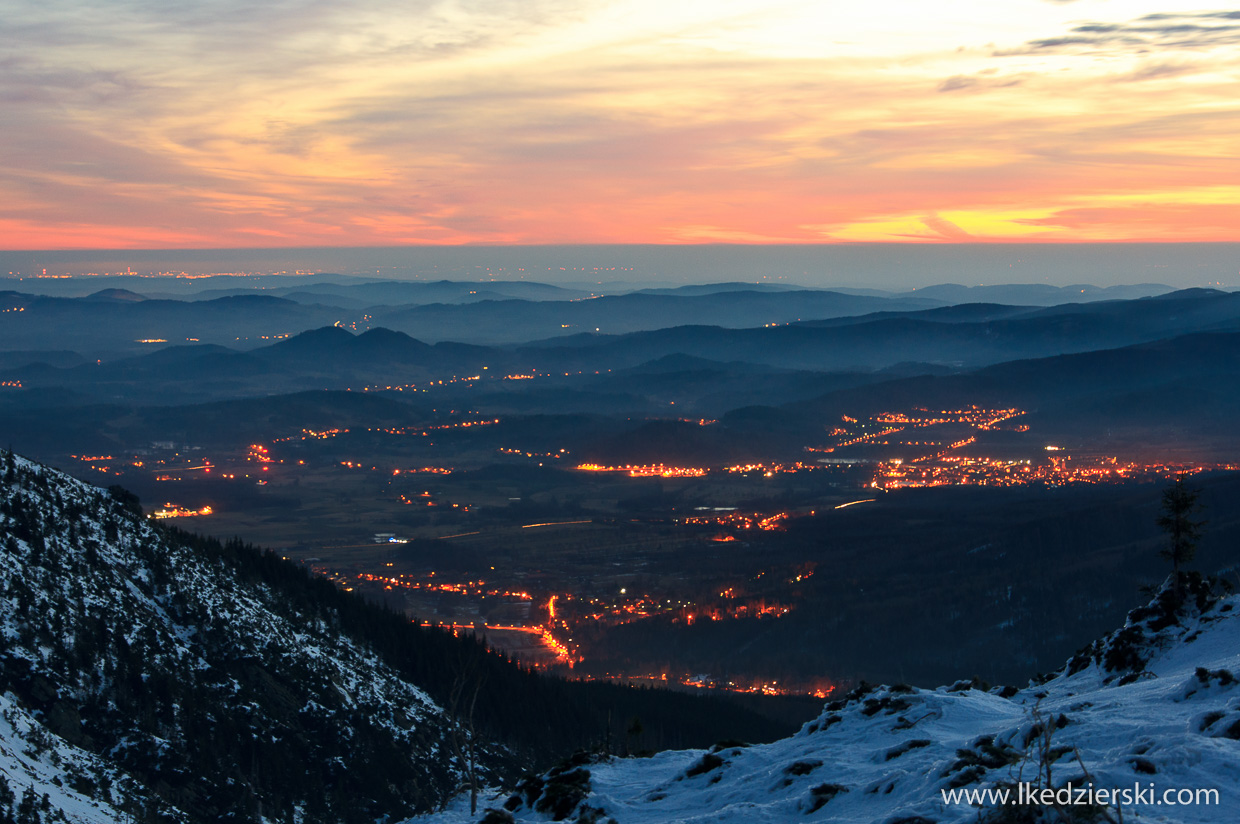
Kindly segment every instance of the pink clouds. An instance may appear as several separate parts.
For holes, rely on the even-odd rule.
[[[861,17],[823,17],[819,6],[806,3],[804,33],[787,20],[767,32],[761,4],[729,0],[726,17],[682,10],[673,27],[646,0],[615,0],[598,8],[565,1],[534,4],[522,13],[485,1],[466,15],[432,2],[410,6],[360,0],[349,6],[293,0],[219,19],[190,10],[155,19],[143,4],[116,1],[117,14],[27,6],[1,44],[16,54],[0,84],[9,122],[0,141],[0,247],[257,246],[483,243],[821,242],[825,240],[1232,240],[1237,221],[1219,181],[1240,179],[1232,141],[1240,126],[1233,99],[1237,21],[1221,12],[1172,19],[1133,2],[1131,14],[1110,6],[1117,19],[1080,23],[1089,4],[1018,3],[1030,29],[1017,31],[922,20],[916,6],[891,2],[892,37],[880,38]],[[801,36],[816,29],[837,32],[839,41]],[[791,38],[784,56],[770,31]]]

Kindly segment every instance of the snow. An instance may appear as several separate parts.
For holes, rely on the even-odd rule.
[[[765,745],[711,751],[722,763],[690,777],[691,768],[709,766],[708,751],[665,752],[650,758],[610,758],[588,765],[591,791],[582,804],[621,824],[655,824],[659,822],[758,824],[794,821],[971,823],[988,820],[975,805],[945,803],[943,790],[995,788],[1027,781],[1039,786],[1061,787],[1141,788],[1146,795],[1118,810],[1111,803],[1104,813],[1124,822],[1215,822],[1228,819],[1240,805],[1240,682],[1230,674],[1240,675],[1240,597],[1217,601],[1200,613],[1188,607],[1171,626],[1150,630],[1150,621],[1129,621],[1147,663],[1138,672],[1108,671],[1099,661],[1078,661],[1048,681],[1019,691],[983,691],[960,684],[935,690],[878,688],[828,708],[793,737]],[[450,824],[480,819],[486,807],[501,808],[510,794],[494,792],[483,798],[476,819],[460,801],[428,820]],[[1218,790],[1214,804],[1159,804],[1165,790]],[[550,816],[523,803],[512,811],[517,822],[548,821]],[[1037,734],[1039,724],[1052,729],[1049,740]],[[1104,650],[1120,636],[1117,632],[1097,647]],[[1052,773],[1049,786],[1044,779],[1047,762]]]
[[[71,789],[71,769],[79,775],[106,770],[102,760],[47,733],[39,722],[13,701],[11,694],[0,695],[0,771],[19,800],[27,787],[33,788],[37,796],[48,795],[50,806],[63,812],[67,820],[76,824],[105,824],[130,819],[110,805],[90,798]]]
[[[1217,790],[1217,803],[1192,805],[1129,803],[1100,811],[1126,822],[1217,822],[1240,807],[1240,597],[1228,597],[1168,613],[1166,591],[1150,607],[1132,612],[1127,627],[1100,641],[1049,680],[1018,690],[980,690],[965,682],[933,690],[893,687],[868,688],[832,704],[794,736],[767,745],[667,752],[648,758],[608,758],[543,777],[549,783],[589,771],[589,791],[568,817],[631,824],[712,822],[754,824],[796,821],[973,823],[989,815],[966,802],[948,803],[943,791],[1004,788],[1026,781],[1040,787],[1145,788],[1153,800],[1168,790]],[[166,553],[178,590],[206,612],[203,633],[226,633],[234,655],[274,659],[294,655],[314,680],[333,686],[345,703],[404,737],[410,724],[434,723],[441,712],[424,692],[403,681],[372,653],[314,622],[272,611],[271,594],[259,587],[239,588],[224,567],[168,544],[146,524],[105,541],[108,500],[103,492],[18,459],[20,469],[40,474],[51,491],[9,488],[47,523],[67,523],[68,506],[86,510],[75,543],[55,528],[47,537],[42,565],[30,562],[35,549],[17,540],[0,557],[0,636],[10,656],[24,658],[41,673],[50,651],[29,640],[31,616],[59,621],[67,639],[80,621],[104,621],[133,643],[146,639],[152,666],[165,659],[207,668],[182,609],[152,578],[142,553]],[[112,804],[136,797],[133,782],[106,762],[50,733],[40,716],[0,693],[0,770],[18,798],[30,786],[72,822],[111,822],[126,819]],[[511,790],[483,795],[478,815],[470,816],[465,796],[424,821],[464,824],[507,804]],[[81,776],[110,776],[112,796],[91,797],[77,790]],[[516,822],[547,822],[552,814],[529,803],[538,793],[512,810]],[[56,685],[70,699],[103,676],[95,671]],[[88,544],[99,559],[84,576],[76,571]],[[325,713],[329,710],[312,701],[304,711]],[[436,757],[433,742],[424,757]]]
[[[101,667],[63,674],[50,665],[54,653],[43,640],[55,633],[66,649],[101,625],[141,653],[146,670],[202,672],[221,665],[209,657],[261,661],[267,673],[296,672],[302,682],[337,694],[345,713],[357,713],[430,763],[446,724],[441,710],[425,692],[405,681],[375,653],[323,623],[295,613],[266,587],[242,583],[230,568],[165,538],[147,522],[117,517],[109,494],[53,470],[16,458],[17,483],[0,486],[4,510],[37,520],[41,537],[28,542],[17,537],[17,517],[0,513],[5,538],[0,543],[0,638],[6,656],[41,678],[57,704],[79,706],[95,694],[107,694],[111,676]],[[146,795],[130,778],[50,731],[45,709],[22,708],[13,692],[0,693],[0,770],[19,800],[27,785],[72,821],[130,821],[105,800],[93,800],[69,787],[90,785],[66,776],[67,765],[81,765],[76,774],[94,778],[108,773],[117,805]],[[170,745],[150,733],[123,739],[120,745],[155,754]],[[305,710],[329,722],[343,712],[313,702]],[[210,690],[229,691],[228,680],[215,677]],[[162,560],[165,580],[154,574],[150,558]],[[203,635],[216,646],[216,652],[204,652]]]

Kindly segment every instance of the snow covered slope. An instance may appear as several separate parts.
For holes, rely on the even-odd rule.
[[[515,795],[490,797],[489,822],[567,820],[629,824],[652,822],[735,822],[741,824],[810,820],[899,824],[1064,821],[1216,822],[1234,820],[1240,800],[1240,598],[1215,598],[1200,581],[1191,583],[1183,607],[1169,588],[1147,607],[1132,612],[1126,627],[1079,654],[1058,674],[1028,688],[978,689],[969,681],[931,691],[906,687],[861,688],[833,704],[793,737],[764,746],[719,746],[709,751],[666,752],[649,759],[579,760],[524,784]],[[1061,792],[1066,786],[1127,791],[1128,795],[1092,797]],[[1009,789],[1008,804],[974,791]],[[470,820],[459,806],[435,821]],[[1018,786],[1037,793],[1035,803],[1019,803]]]
[[[122,491],[111,494],[5,454],[0,457],[0,820],[33,801],[43,820],[280,821],[370,821],[434,808],[459,787],[459,774],[447,752],[451,723],[425,693],[403,680],[366,647],[339,631],[337,615],[309,597],[290,603],[220,544],[193,546],[152,527]]]
[[[32,820],[36,811],[45,820],[62,820],[79,824],[107,824],[111,822],[132,820],[119,807],[138,808],[142,793],[131,780],[103,760],[48,733],[41,723],[15,701],[14,696],[10,693],[0,696],[0,821]],[[100,791],[101,786],[109,787],[106,793]]]

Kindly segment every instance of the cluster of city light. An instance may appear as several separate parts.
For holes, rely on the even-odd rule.
[[[246,460],[261,464],[265,464],[274,463],[274,459],[272,458],[268,449],[260,444],[250,444],[247,454]]]
[[[981,429],[990,429],[1003,422],[1024,415],[1024,411],[1015,408],[997,409],[986,409],[972,405],[966,409],[933,411],[918,407],[913,411],[923,413],[927,416],[888,412],[881,413],[872,419],[878,423],[897,423],[921,427],[931,426],[948,423],[966,423]]]
[[[438,505],[432,500],[416,500],[408,497],[402,493],[398,495],[398,500],[405,505],[423,505],[429,507],[434,507]]]
[[[838,426],[831,429],[829,435],[845,439],[832,445],[804,447],[808,452],[829,453],[856,445],[892,445],[886,438],[910,428],[919,429],[951,424],[963,424],[978,430],[993,430],[1003,423],[1024,415],[1025,411],[1015,408],[989,409],[973,405],[963,409],[933,411],[918,407],[912,413],[900,412],[882,412],[872,417],[862,428],[872,425],[884,427],[876,431],[856,433]],[[965,438],[949,444],[936,454],[922,459],[934,459],[974,442],[976,438]],[[901,441],[904,446],[944,446],[938,441]],[[857,419],[845,415],[840,418],[846,424],[859,424]],[[1020,431],[1028,431],[1028,426],[1023,424],[1013,427]]]
[[[976,442],[976,436],[971,436],[953,442],[940,451],[931,455],[914,459],[910,462],[920,462],[936,460],[947,456],[951,451],[968,446]]]
[[[827,453],[834,452],[835,450],[857,445],[875,442],[877,438],[885,437],[902,431],[906,428],[903,426],[890,426],[875,432],[858,435],[830,447],[812,448],[806,448],[810,451],[819,451]]]
[[[718,423],[718,419],[679,417],[646,417],[645,420],[652,421],[672,421],[692,424],[700,426],[710,426]]]
[[[207,516],[213,514],[213,508],[209,506],[204,506],[199,509],[188,509],[179,505],[171,503],[166,503],[163,507],[150,513],[149,517],[155,519],[163,519]]]
[[[570,669],[578,662],[582,659],[574,654],[566,644],[555,637],[549,629],[545,628],[538,628],[540,637],[545,646],[555,653],[557,663],[567,664]]]
[[[796,574],[788,579],[786,580],[791,584],[801,583],[814,575],[814,564],[806,564],[806,568]]]
[[[795,608],[791,605],[777,602],[768,602],[764,599],[760,598],[723,605],[705,605],[682,609],[673,614],[672,619],[673,623],[684,623],[690,626],[700,620],[720,621],[728,619],[779,617],[787,614]]]
[[[23,386],[20,380],[7,380],[3,381],[0,381],[0,387],[21,389]]]
[[[430,380],[420,387],[419,383],[393,384],[375,384],[365,385],[355,390],[350,386],[345,391],[377,392],[386,391],[405,392],[403,391],[426,392],[428,388],[459,383],[471,384],[481,380],[481,374],[470,376],[453,376],[447,379]]]
[[[777,696],[804,695],[819,698],[826,698],[836,690],[835,685],[821,679],[809,682],[798,683],[780,682],[776,680],[769,681],[757,678],[746,680],[720,680],[704,674],[690,674],[670,675],[666,672],[635,674],[605,672],[597,675],[590,674],[574,675],[571,680],[590,682],[603,681],[617,683],[640,684],[646,683],[661,684],[674,683],[697,689]]]
[[[709,469],[698,467],[680,467],[661,464],[633,465],[631,464],[612,466],[589,463],[579,465],[575,468],[581,471],[604,473],[621,473],[626,474],[630,477],[701,477],[708,474]]]
[[[556,638],[544,627],[511,626],[482,623],[464,624],[422,621],[419,626],[430,628],[435,627],[450,630],[455,636],[465,632],[475,636],[480,632],[516,632],[535,636],[544,649],[552,654],[552,660],[548,662],[537,661],[521,661],[522,665],[535,669],[546,669],[556,665],[566,665],[570,669],[583,659],[574,656],[568,646]],[[503,644],[497,644],[495,648],[503,648]]]
[[[561,449],[556,452],[536,452],[528,451],[517,448],[497,448],[497,452],[503,454],[521,456],[533,458],[549,458],[560,459],[565,457],[571,453],[566,449]]]
[[[367,431],[391,435],[404,436],[428,436],[431,431],[438,431],[456,429],[465,429],[500,424],[500,418],[478,420],[469,420],[423,427],[390,427],[368,428]]]
[[[825,682],[808,687],[781,685],[778,680],[767,681],[755,680],[745,684],[739,684],[733,680],[721,681],[714,679],[707,675],[696,675],[678,680],[681,685],[702,689],[713,689],[739,693],[769,695],[767,696],[786,695],[808,695],[818,698],[825,698],[835,690],[835,686]]]
[[[300,436],[291,436],[273,439],[273,442],[277,443],[294,441],[323,440],[335,437],[342,434],[347,434],[350,430],[346,428],[333,428],[320,431],[306,428],[302,428]]]
[[[619,601],[596,598],[582,599],[582,603],[587,604],[593,609],[582,616],[586,619],[610,626],[625,624],[644,618],[672,613],[687,608],[695,608],[696,605],[688,601],[665,599],[661,601],[648,595],[642,595]],[[620,594],[626,594],[623,589]]]
[[[810,471],[821,469],[819,465],[798,462],[788,463],[754,463],[733,465],[722,467],[725,472],[735,474],[745,474],[760,472],[766,477],[771,477],[776,474],[793,474],[799,472]]]
[[[735,529],[746,530],[755,529],[765,531],[775,531],[784,529],[784,523],[791,518],[814,514],[813,510],[805,512],[789,511],[764,515],[760,513],[744,513],[732,511],[709,515],[697,515],[685,517],[682,522],[688,525],[728,526]],[[732,536],[719,536],[715,540],[727,540]]]
[[[201,464],[185,466],[171,466],[172,460],[160,459],[154,462],[156,465],[168,467],[168,471],[185,472],[202,471],[206,474],[210,474],[215,465],[210,460],[204,459]],[[161,482],[178,481],[184,480],[181,475],[165,474],[155,474],[154,479]],[[145,461],[134,461],[133,465],[139,467],[144,465]],[[184,463],[191,463],[190,458],[183,458]]]
[[[415,578],[402,573],[392,576],[379,575],[368,573],[355,573],[355,579],[362,582],[382,585],[386,589],[401,589],[443,592],[482,597],[500,597],[526,601],[532,600],[532,596],[524,591],[492,588],[487,590],[485,580],[471,580],[458,583],[451,582],[443,583]]]
[[[484,420],[462,421],[444,424],[435,425],[427,427],[427,430],[445,430],[495,425],[500,423],[500,418],[495,418]]]
[[[983,457],[945,457],[932,462],[911,463],[896,461],[879,462],[871,487],[885,489],[965,485],[1000,486],[1090,484],[1118,483],[1135,480],[1158,480],[1210,471],[1235,471],[1240,466],[1232,464],[1122,462],[1114,457],[1074,460],[1069,456],[1054,455],[1044,461],[998,459]]]
[[[482,622],[462,623],[423,622],[423,626],[438,626],[456,632],[512,631],[535,636],[543,650],[552,658],[525,662],[534,667],[565,666],[570,669],[583,660],[573,636],[573,627],[588,623],[616,626],[656,616],[664,616],[674,623],[692,624],[699,620],[719,621],[752,618],[776,618],[792,611],[794,605],[760,596],[746,596],[734,586],[719,591],[719,604],[698,604],[687,600],[662,599],[648,595],[628,595],[622,587],[616,599],[575,598],[570,594],[549,594],[542,608],[542,622],[509,626]],[[447,581],[435,580],[435,572],[421,575],[356,573],[348,574],[317,568],[315,572],[326,576],[348,591],[364,586],[377,586],[389,591],[404,590],[446,593],[478,598],[492,597],[525,601],[536,600],[528,591],[488,587],[486,580]],[[831,685],[809,689],[756,679],[745,683],[730,682],[709,684],[712,688],[771,694],[798,694],[825,695]],[[813,574],[812,565],[807,565],[785,581],[790,584],[802,582]],[[606,676],[623,681],[643,676]]]
[[[398,494],[398,500],[404,505],[423,505],[429,507],[436,507],[444,505],[434,501],[430,492],[426,491],[415,497],[411,498],[402,493]],[[460,509],[465,512],[469,512],[469,506],[462,507],[459,503],[452,503],[451,508],[456,509]]]

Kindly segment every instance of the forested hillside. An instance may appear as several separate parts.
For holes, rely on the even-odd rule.
[[[0,461],[0,630],[3,634],[0,674],[7,728],[1,747],[9,789],[0,784],[0,813],[26,820],[258,821],[368,821],[435,809],[464,785],[470,728],[474,731],[477,780],[495,783],[580,746],[606,747],[616,730],[638,715],[650,731],[646,746],[698,746],[728,734],[770,739],[780,729],[757,718],[696,697],[544,679],[445,631],[415,627],[402,616],[365,603],[267,552],[159,528],[145,521],[137,499],[118,487],[105,492],[6,453]],[[479,694],[475,712],[445,713],[455,691]]]

